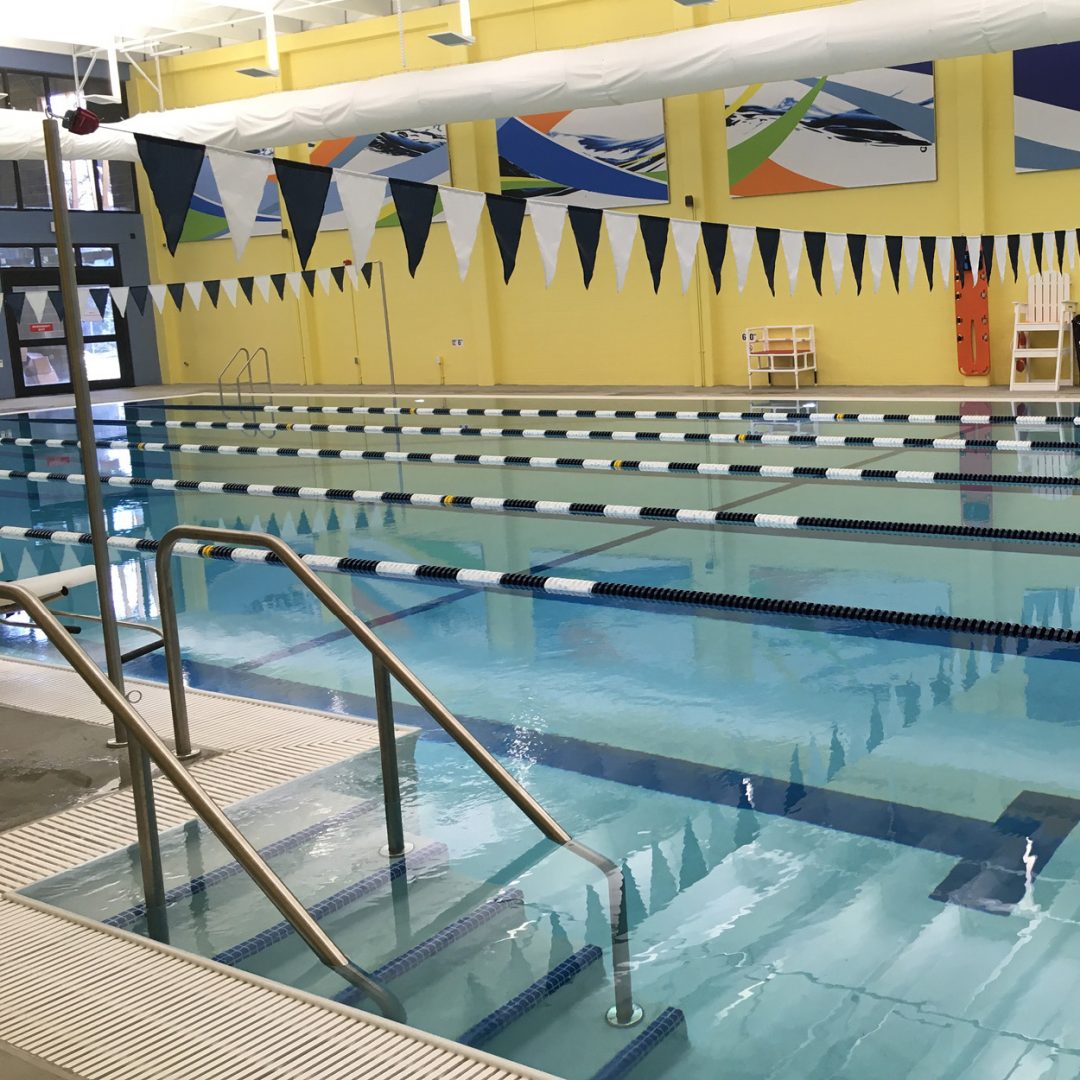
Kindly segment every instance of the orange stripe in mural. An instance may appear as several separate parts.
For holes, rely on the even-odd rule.
[[[352,142],[352,138],[344,138],[321,140],[310,152],[310,163],[318,165],[329,165],[337,156],[343,150]]]
[[[747,196],[782,193],[790,193],[839,189],[839,185],[834,185],[812,179],[785,168],[768,158],[731,188],[731,194],[739,196]]]
[[[563,119],[570,114],[573,110],[562,111],[531,115],[518,118],[523,122],[538,131],[545,134],[550,133],[551,129]]]

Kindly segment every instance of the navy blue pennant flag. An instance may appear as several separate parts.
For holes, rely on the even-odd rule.
[[[1009,255],[1010,263],[1014,278],[1014,283],[1018,278],[1018,266],[1020,247],[1020,239],[1019,234],[1009,234],[1007,237],[1007,244]]]
[[[890,270],[894,283],[895,292],[900,293],[900,276],[903,242],[903,237],[898,235],[887,235],[885,239],[886,249]]]
[[[140,159],[147,176],[162,223],[169,254],[175,254],[188,213],[205,154],[205,147],[201,145],[136,133],[135,138]]]
[[[21,292],[12,292],[7,294],[6,298],[6,302],[15,319],[16,323],[21,322],[25,301],[25,293]]]
[[[515,269],[526,205],[526,200],[488,193],[486,199],[489,220],[495,236],[502,262],[504,283],[508,283]]]
[[[920,236],[920,247],[925,272],[927,279],[928,287],[932,292],[934,285],[934,266],[936,250],[936,238],[933,236]]]
[[[780,234],[778,228],[756,227],[756,235],[758,248],[770,292],[775,296],[775,270]]]
[[[284,160],[275,157],[273,161],[280,191],[286,208],[293,237],[302,268],[306,267],[322,218],[327,195],[334,171],[328,167]]]
[[[668,218],[641,214],[639,218],[639,226],[654,287],[654,293],[658,293],[668,244],[670,223]]]
[[[65,314],[62,291],[59,289],[48,291],[48,298],[52,305],[58,318],[62,322],[65,318]]]
[[[144,285],[135,285],[130,287],[129,296],[129,300],[134,302],[140,314],[145,314],[146,304],[149,296],[148,287]]]
[[[568,217],[577,248],[582,269],[584,286],[589,288],[594,274],[596,257],[602,225],[602,211],[596,208],[568,206]]]
[[[702,239],[709,267],[714,283],[715,292],[719,294],[721,286],[722,272],[727,250],[728,227],[726,224],[702,222]]]
[[[106,316],[106,310],[110,302],[110,293],[108,287],[102,287],[98,288],[91,288],[90,293],[91,299],[103,320]]]
[[[252,276],[238,277],[238,283],[241,290],[246,299],[249,304],[253,303],[254,278]]]
[[[279,299],[284,299],[284,293],[286,282],[286,273],[275,273],[270,275],[270,279],[273,286],[278,295]]]
[[[391,177],[389,184],[402,231],[407,253],[409,274],[414,277],[425,251],[438,192],[437,186]]]
[[[316,279],[316,272],[313,270],[305,270],[301,272],[301,277],[310,295],[314,297],[314,291]]]
[[[857,294],[861,294],[866,242],[866,234],[847,234],[847,243],[850,260],[856,284]]]
[[[373,263],[367,262],[360,267],[360,271],[366,282],[368,287],[370,288],[372,283]]]
[[[981,265],[989,282],[991,275],[994,264],[994,251],[995,241],[993,236],[985,235],[981,237]]]
[[[1055,240],[1058,268],[1059,272],[1064,270],[1066,230],[1057,230],[1055,233]]]
[[[331,276],[340,292],[344,290],[345,268],[342,264],[341,266],[336,266],[331,268]]]
[[[968,264],[969,260],[967,248],[966,236],[952,236],[954,273],[959,280],[959,285],[963,287],[966,277],[967,270],[971,269]]]
[[[814,283],[818,295],[822,295],[822,273],[826,241],[826,234],[822,232],[804,232],[806,251]]]
[[[203,280],[203,286],[213,307],[217,309],[221,286],[220,279]]]
[[[178,311],[182,310],[184,298],[185,287],[183,283],[171,283],[166,286],[169,293]]]
[[[1043,268],[1043,233],[1034,233],[1032,236],[1032,245],[1036,264],[1039,272],[1041,273]]]

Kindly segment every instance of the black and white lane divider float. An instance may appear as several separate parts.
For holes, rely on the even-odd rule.
[[[1012,452],[1049,451],[1080,453],[1080,442],[987,439],[805,435],[794,434],[730,433],[553,429],[489,428],[464,426],[444,427],[237,421],[133,420],[94,420],[94,425],[115,428],[124,426],[145,429],[283,431],[345,434],[540,439],[579,441],[690,443],[720,445],[807,446],[826,448],[854,448],[944,450],[996,450]],[[39,419],[31,416],[28,422],[75,425],[75,419]]]
[[[958,525],[700,509],[463,495],[211,481],[164,479],[113,475],[101,477],[102,483],[113,488],[220,495],[269,497],[364,504],[401,505],[433,509],[494,513],[528,514],[547,517],[585,517],[627,522],[661,522],[673,526],[737,528],[928,537],[947,541],[996,542],[1080,547],[1080,533]],[[24,480],[34,483],[63,483],[84,486],[85,474],[0,469],[0,480]]]
[[[563,457],[461,454],[412,451],[388,451],[244,445],[147,442],[121,439],[102,439],[94,441],[97,448],[155,453],[331,459],[353,461],[499,467],[517,467],[654,474],[848,482],[888,482],[917,485],[948,484],[1080,488],[1080,477],[1049,477],[1024,474],[976,473],[953,471],[903,470],[831,467]],[[78,439],[0,436],[0,446],[59,448],[78,448]]]
[[[609,419],[750,422],[791,422],[938,425],[998,425],[1011,424],[1024,427],[1066,426],[1080,427],[1080,416],[989,414],[849,413],[802,410],[761,410],[729,411],[563,409],[536,409],[457,407],[369,406],[336,406],[288,405],[272,403],[247,407],[249,412],[356,415],[433,416],[463,416],[578,419]],[[138,403],[137,408],[168,409],[183,411],[222,411],[218,404],[193,404],[175,405],[166,403]]]
[[[605,603],[627,601],[773,616],[786,616],[912,628],[995,639],[995,644],[1009,639],[1080,645],[1080,631],[957,616],[856,607],[817,602],[774,599],[626,583],[498,571],[297,553],[311,569],[318,572],[428,582],[480,590],[495,589],[531,592],[558,598]],[[274,554],[264,549],[181,541],[173,549],[176,556],[245,563],[280,565]],[[39,540],[72,546],[91,546],[91,535],[53,529],[0,526],[0,539]],[[153,538],[109,536],[108,547],[121,551],[154,553],[160,544]]]

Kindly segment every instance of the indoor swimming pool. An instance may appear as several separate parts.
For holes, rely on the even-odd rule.
[[[214,396],[95,406],[106,504],[112,535],[155,539],[180,522],[275,533],[303,554],[358,563],[325,579],[573,835],[625,867],[636,995],[646,1023],[623,1032],[607,1027],[611,963],[603,876],[542,838],[403,692],[396,719],[422,729],[404,753],[407,829],[418,841],[402,880],[389,882],[379,853],[379,757],[367,754],[236,806],[235,819],[356,961],[388,979],[416,1025],[571,1080],[621,1076],[712,1080],[719,1072],[759,1078],[1062,1078],[1080,1070],[1080,1024],[1070,998],[1080,967],[1080,760],[1075,703],[1080,697],[1079,474],[1080,402],[682,399],[397,398],[398,408],[562,411],[558,416],[337,413],[222,409]],[[181,557],[175,572],[186,675],[191,686],[362,716],[374,715],[369,657],[283,569],[258,563]],[[172,943],[328,997],[344,987],[292,936],[259,936],[280,920],[268,905],[203,829],[188,825],[164,837]],[[81,533],[86,526],[70,410],[0,416],[0,469],[52,477],[0,476],[0,525]],[[34,897],[141,931],[137,863],[126,850],[30,888]],[[90,562],[90,548],[8,535],[0,540],[4,579],[27,577]],[[113,574],[120,617],[153,623],[158,616],[152,557],[117,550]],[[482,575],[420,581],[416,564],[620,584],[626,599],[581,588],[486,587]],[[51,660],[44,638],[0,623],[2,655]],[[388,397],[278,396],[291,406],[387,407]],[[745,412],[737,418],[565,415],[585,411]],[[309,430],[318,426],[468,428],[479,432]],[[670,602],[691,592],[753,599],[756,604]],[[164,678],[155,654],[128,665],[131,675]],[[94,612],[93,586],[79,587],[64,605]],[[855,609],[938,617],[938,621],[863,617]],[[623,1053],[648,1024],[656,1046]]]

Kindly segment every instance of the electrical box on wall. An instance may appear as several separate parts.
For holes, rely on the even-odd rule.
[[[462,347],[464,343],[462,338],[454,338],[450,340],[453,347]]]

